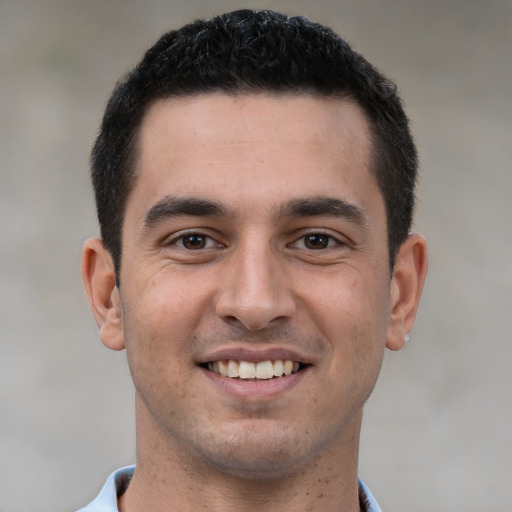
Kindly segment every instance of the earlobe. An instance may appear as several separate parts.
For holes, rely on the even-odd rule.
[[[122,314],[119,291],[116,285],[114,265],[110,252],[104,246],[100,239],[95,238],[85,241],[82,253],[82,278],[93,313],[99,328],[100,338],[104,345],[113,350],[121,350],[125,348],[123,329]]]
[[[405,345],[409,333],[413,326],[418,308],[428,268],[428,259],[426,241],[421,235],[415,233],[408,236],[401,246],[396,259],[391,282],[390,294],[391,302],[386,347],[391,350],[400,350]]]

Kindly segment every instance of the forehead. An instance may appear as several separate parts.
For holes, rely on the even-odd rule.
[[[368,123],[360,107],[351,101],[326,97],[304,95],[252,94],[229,95],[221,93],[211,93],[188,97],[159,100],[150,107],[143,121],[139,137],[139,154],[135,194],[156,200],[164,195],[210,195],[223,192],[225,198],[259,197],[277,204],[288,195],[292,200],[294,194],[325,195],[335,189],[344,191],[345,198],[354,202],[357,198],[349,195],[364,196],[364,189],[375,188],[376,184],[370,169],[371,149]]]
[[[151,104],[143,120],[140,134],[144,145],[151,143],[151,139],[158,138],[165,133],[169,134],[179,123],[180,131],[187,130],[193,132],[195,141],[202,139],[206,142],[214,136],[226,143],[232,142],[243,142],[242,137],[248,135],[252,138],[278,133],[283,142],[285,136],[295,143],[307,142],[317,144],[328,143],[334,138],[347,140],[353,144],[356,140],[361,149],[369,149],[370,141],[368,121],[361,108],[353,100],[302,94],[255,93],[251,94],[227,94],[216,92],[158,100]]]

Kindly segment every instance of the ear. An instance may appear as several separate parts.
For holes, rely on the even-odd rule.
[[[83,281],[92,310],[99,328],[100,339],[105,346],[113,350],[121,350],[125,348],[122,318],[122,312],[119,291],[116,285],[114,265],[110,252],[104,246],[100,239],[94,238],[86,241],[83,248],[81,269]]]
[[[386,343],[386,347],[391,350],[400,350],[406,344],[406,337],[412,328],[414,323],[428,268],[428,259],[426,241],[421,235],[415,233],[409,235],[400,248],[395,263],[391,281],[390,296],[391,300],[390,313]]]

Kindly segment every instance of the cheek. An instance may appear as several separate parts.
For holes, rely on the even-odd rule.
[[[332,279],[319,284],[309,291],[307,308],[313,316],[313,321],[331,346],[335,371],[344,372],[371,372],[380,367],[385,345],[389,304],[389,293],[384,280],[378,280],[374,277],[366,277],[350,268],[339,280]]]
[[[138,374],[167,375],[167,379],[175,380],[178,367],[183,378],[188,370],[191,364],[190,352],[196,330],[205,312],[205,305],[208,301],[206,292],[200,293],[196,288],[189,288],[187,280],[179,279],[167,279],[162,274],[150,279],[141,286],[134,286],[130,289],[124,289],[121,298],[123,310],[123,327],[128,359],[132,373]]]
[[[166,333],[178,338],[189,332],[191,327],[195,325],[205,313],[209,299],[208,287],[203,285],[204,281],[200,278],[190,278],[190,276],[161,272],[128,291],[128,299],[133,299],[125,301],[127,318],[134,318],[138,320],[138,325],[133,325],[137,331],[139,326],[152,332],[152,336],[158,337],[159,333]]]
[[[335,329],[351,329],[372,330],[383,326],[387,319],[389,307],[389,292],[385,284],[380,284],[376,278],[366,277],[355,271],[350,271],[331,278],[318,283],[314,288],[309,288],[303,295],[311,310],[320,318],[322,323],[330,326],[330,330]]]

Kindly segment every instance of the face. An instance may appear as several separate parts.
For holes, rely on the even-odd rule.
[[[207,461],[212,467],[247,475],[283,474],[354,442],[362,408],[375,383],[385,347],[390,307],[390,286],[384,201],[369,169],[370,147],[367,123],[359,107],[346,101],[298,96],[208,94],[185,99],[170,99],[153,104],[142,125],[137,183],[127,202],[123,234],[123,256],[120,277],[121,330],[137,394],[138,428],[185,459]]]

